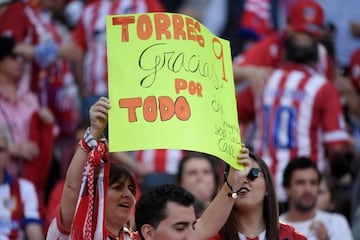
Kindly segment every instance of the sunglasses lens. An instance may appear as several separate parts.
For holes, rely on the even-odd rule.
[[[252,181],[259,177],[261,170],[262,169],[256,168],[252,168],[249,173],[247,177],[248,179]]]

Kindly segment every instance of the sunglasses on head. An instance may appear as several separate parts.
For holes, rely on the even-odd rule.
[[[249,172],[248,176],[247,174],[247,179],[250,179],[248,180],[253,181],[260,176],[261,172],[261,169],[259,168],[252,168]]]

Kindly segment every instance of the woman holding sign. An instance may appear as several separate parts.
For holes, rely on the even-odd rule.
[[[106,154],[107,149],[105,140],[101,138],[107,123],[107,112],[110,107],[107,98],[102,98],[92,106],[90,110],[90,121],[91,125],[85,133],[84,138],[80,140],[79,146],[74,155],[67,172],[65,183],[57,216],[52,222],[48,230],[47,239],[51,240],[58,239],[69,239],[70,236],[72,240],[89,239],[94,239],[98,240],[109,239],[139,239],[138,235],[129,230],[129,221],[132,209],[135,203],[135,196],[136,192],[135,181],[133,177],[129,171],[122,167],[114,164],[109,164]],[[95,175],[95,171],[99,172],[97,184],[94,184]],[[93,185],[85,185],[90,182]],[[81,180],[83,175],[83,185]]]
[[[279,222],[278,204],[270,170],[262,159],[253,153],[250,153],[250,157],[253,164],[253,167],[247,176],[247,179],[243,181],[240,188],[236,188],[231,185],[235,182],[229,180],[226,173],[224,176],[226,184],[229,188],[234,190],[235,192],[231,197],[236,199],[229,217],[217,236],[210,239],[213,240],[232,240],[236,239],[243,240],[251,239],[264,240],[271,240],[275,239],[284,240],[305,240],[306,238],[295,230],[292,226],[280,223]]]
[[[97,240],[110,239],[140,239],[138,234],[129,230],[127,222],[130,218],[135,201],[135,188],[134,179],[128,171],[119,166],[109,164],[106,155],[106,141],[101,137],[107,124],[108,112],[110,106],[108,98],[101,97],[90,109],[90,126],[79,145],[68,169],[61,201],[57,216],[52,222],[48,230],[47,239],[51,240],[55,239],[64,240],[71,238],[72,240],[93,239]],[[220,190],[218,194],[193,227],[190,235],[184,235],[182,239],[190,239],[205,240],[216,234],[226,220],[234,203],[234,199],[230,197],[233,192],[225,184]],[[252,164],[248,154],[249,150],[243,147],[237,161],[245,166],[245,171],[236,171],[231,168],[228,178],[236,189],[241,186],[249,172]],[[97,178],[97,185],[93,182]],[[98,173],[96,178],[94,172]],[[83,182],[81,180],[83,174]]]

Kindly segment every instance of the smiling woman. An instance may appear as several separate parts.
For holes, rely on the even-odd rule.
[[[103,240],[108,239],[138,239],[138,235],[129,230],[129,223],[132,209],[135,203],[135,197],[136,191],[134,178],[128,170],[121,166],[113,164],[109,164],[109,172],[106,171],[107,158],[106,153],[107,148],[101,149],[103,143],[100,139],[106,125],[107,119],[107,112],[110,107],[108,99],[102,97],[98,102],[93,105],[90,110],[90,117],[91,127],[84,133],[84,138],[80,140],[78,149],[77,149],[68,169],[66,177],[59,210],[57,216],[52,222],[48,230],[47,239],[51,240],[56,239],[65,240],[70,239],[70,231],[72,240],[87,239],[99,239]],[[83,182],[92,182],[92,179],[97,179],[97,184],[91,185],[82,185],[81,180],[85,166],[85,171],[90,170],[83,177]],[[96,222],[97,220],[96,228],[92,225],[89,215]],[[99,169],[91,171],[92,164]],[[98,176],[93,175],[94,172],[99,172]],[[92,198],[96,190],[97,196]],[[100,169],[105,166],[104,172]],[[81,197],[78,204],[78,196]],[[94,206],[99,206],[96,210]],[[94,185],[98,185],[96,189]]]
[[[107,194],[107,198],[106,211],[108,213],[106,218],[107,222],[107,229],[109,236],[112,233],[118,233],[119,229],[124,228],[124,227],[130,229],[130,224],[129,222],[131,214],[132,209],[135,203],[136,189],[135,181],[133,177],[129,171],[123,167],[119,165],[111,163],[110,166],[109,182],[109,186]],[[119,222],[123,223],[124,225],[119,227]]]

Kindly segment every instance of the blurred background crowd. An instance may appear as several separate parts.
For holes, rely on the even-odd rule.
[[[281,67],[284,59],[283,46],[291,47],[288,40],[293,32],[304,32],[317,42],[315,72],[323,76],[334,91],[322,90],[315,99],[316,111],[310,111],[312,123],[319,122],[317,130],[307,134],[317,136],[317,140],[308,144],[309,154],[329,182],[323,188],[331,193],[331,205],[323,210],[342,214],[355,231],[360,217],[360,180],[359,176],[360,136],[360,1],[318,0],[311,1],[295,0],[22,0],[0,0],[0,123],[7,140],[7,144],[0,142],[0,177],[0,202],[6,202],[0,215],[0,234],[6,227],[2,218],[13,216],[42,224],[45,232],[59,201],[67,168],[79,140],[88,126],[89,108],[100,96],[108,96],[105,19],[105,15],[153,12],[177,12],[191,16],[203,23],[213,34],[230,41],[238,107],[239,123],[243,142],[262,156],[272,169],[275,181],[281,189],[281,175],[289,159],[301,154],[292,152],[288,155],[274,153],[263,146],[266,140],[259,129],[267,127],[258,123],[267,110],[256,107],[264,84],[268,79],[273,70]],[[224,163],[212,156],[175,149],[158,149],[111,154],[112,161],[125,165],[132,170],[138,180],[139,194],[154,186],[166,183],[178,183],[193,192],[198,199],[198,212],[199,216],[223,182]],[[23,207],[18,216],[14,213],[11,198],[17,194],[23,200],[17,203]],[[288,57],[300,61],[314,53],[303,49],[302,54]],[[286,199],[278,188],[279,200],[286,211]],[[280,138],[277,149],[292,148]],[[17,179],[26,180],[28,184],[13,184]],[[31,207],[40,209],[38,213],[31,212]],[[281,122],[273,131],[281,131]],[[333,127],[339,119],[342,126]],[[293,6],[302,2],[307,2],[302,5]],[[299,140],[309,136],[299,136]],[[290,125],[294,129],[300,126]]]

